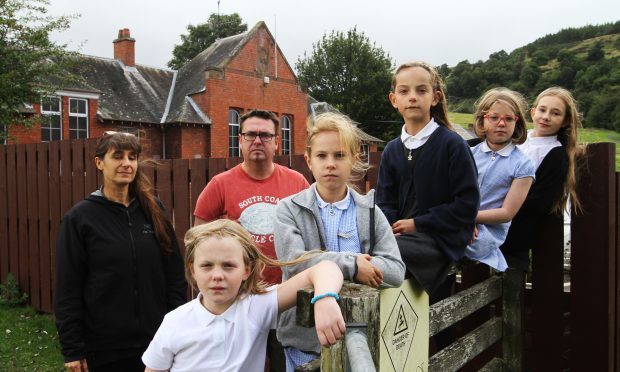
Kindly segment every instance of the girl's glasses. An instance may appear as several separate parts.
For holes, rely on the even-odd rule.
[[[518,120],[518,116],[516,115],[507,115],[489,114],[482,116],[492,124],[497,124],[502,120],[503,120],[505,124],[515,124]]]

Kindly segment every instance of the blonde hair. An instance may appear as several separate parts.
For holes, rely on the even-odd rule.
[[[430,74],[433,93],[438,92],[440,93],[440,98],[436,106],[431,106],[430,114],[437,124],[442,125],[451,130],[453,130],[453,128],[449,121],[447,111],[447,104],[445,90],[445,85],[441,77],[435,68],[431,65],[422,61],[414,61],[412,62],[404,63],[397,67],[392,77],[391,89],[393,93],[395,91],[397,75],[402,71],[409,68],[419,67],[424,69]]]
[[[512,138],[512,142],[518,144],[524,143],[527,137],[527,130],[525,120],[526,102],[523,96],[519,93],[507,88],[500,87],[491,89],[484,93],[474,104],[475,110],[474,116],[475,120],[474,128],[478,137],[482,138],[486,138],[484,126],[484,117],[489,111],[492,105],[498,102],[508,105],[518,118],[516,122]]]
[[[577,140],[578,128],[582,127],[582,115],[578,112],[577,103],[571,92],[566,89],[559,87],[550,87],[539,94],[535,100],[532,108],[536,109],[541,99],[547,96],[553,96],[563,100],[565,107],[565,115],[564,122],[557,134],[558,141],[565,147],[568,157],[568,168],[566,181],[564,190],[558,198],[554,201],[553,211],[559,214],[563,213],[566,203],[569,198],[576,212],[580,212],[582,208],[576,189],[578,181],[577,176],[577,158],[584,153],[584,147],[578,145]]]
[[[308,131],[306,152],[309,158],[312,153],[312,146],[314,138],[320,133],[329,132],[335,132],[339,134],[341,146],[350,157],[352,166],[352,170],[350,178],[347,182],[349,186],[354,187],[353,182],[362,178],[369,167],[362,155],[360,151],[361,141],[357,128],[351,119],[344,115],[337,113],[330,112],[317,115],[314,120],[308,119],[307,125]]]
[[[202,241],[213,237],[218,239],[229,238],[233,238],[239,242],[243,250],[243,260],[245,265],[251,270],[248,278],[240,285],[239,294],[261,294],[266,292],[267,284],[261,280],[260,275],[266,265],[278,267],[293,265],[307,260],[321,253],[320,251],[309,251],[295,260],[283,262],[280,262],[265,255],[256,244],[248,231],[237,222],[226,219],[220,219],[208,223],[199,225],[191,228],[187,231],[184,237],[185,250],[185,273],[186,279],[194,290],[198,290],[197,286],[190,269],[194,262],[196,248]]]

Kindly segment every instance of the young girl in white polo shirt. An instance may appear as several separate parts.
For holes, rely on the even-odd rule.
[[[289,263],[280,263],[264,256],[254,243],[249,233],[236,222],[229,220],[219,220],[190,229],[185,236],[186,255],[186,277],[194,288],[198,287],[199,293],[197,298],[167,314],[142,358],[147,371],[260,371],[264,370],[266,342],[269,330],[276,327],[278,313],[295,306],[297,290],[313,285],[316,296],[313,298],[316,329],[321,344],[327,346],[332,345],[344,335],[345,327],[341,312],[336,300],[343,281],[343,274],[335,263],[325,260],[278,285],[267,288],[260,280],[260,273],[266,264],[277,266],[301,262],[305,258]]]

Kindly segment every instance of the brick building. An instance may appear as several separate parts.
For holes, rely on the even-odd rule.
[[[107,130],[131,131],[140,135],[146,157],[167,158],[225,157],[239,155],[238,136],[240,115],[253,108],[270,110],[277,114],[281,123],[279,130],[280,140],[279,154],[303,154],[306,137],[306,120],[308,112],[308,95],[298,84],[294,72],[282,53],[275,45],[273,37],[264,22],[260,22],[247,32],[218,40],[177,71],[135,64],[135,39],[131,37],[129,29],[119,30],[118,38],[114,40],[114,59],[82,55],[77,72],[84,80],[78,86],[62,88],[57,95],[23,109],[24,114],[41,115],[41,124],[27,129],[15,126],[9,127],[8,143],[30,143],[63,139],[97,137]]]

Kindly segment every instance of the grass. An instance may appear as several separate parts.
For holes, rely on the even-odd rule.
[[[620,132],[597,128],[583,128],[579,130],[579,143],[589,143],[610,142],[616,144],[616,171],[620,171]],[[467,129],[469,124],[473,123],[473,115],[464,113],[448,113],[449,121],[459,124]],[[527,122],[528,129],[532,129],[532,123]]]
[[[64,371],[63,361],[60,350],[60,346],[57,333],[52,316],[38,313],[31,307],[10,307],[0,304],[0,371]]]

